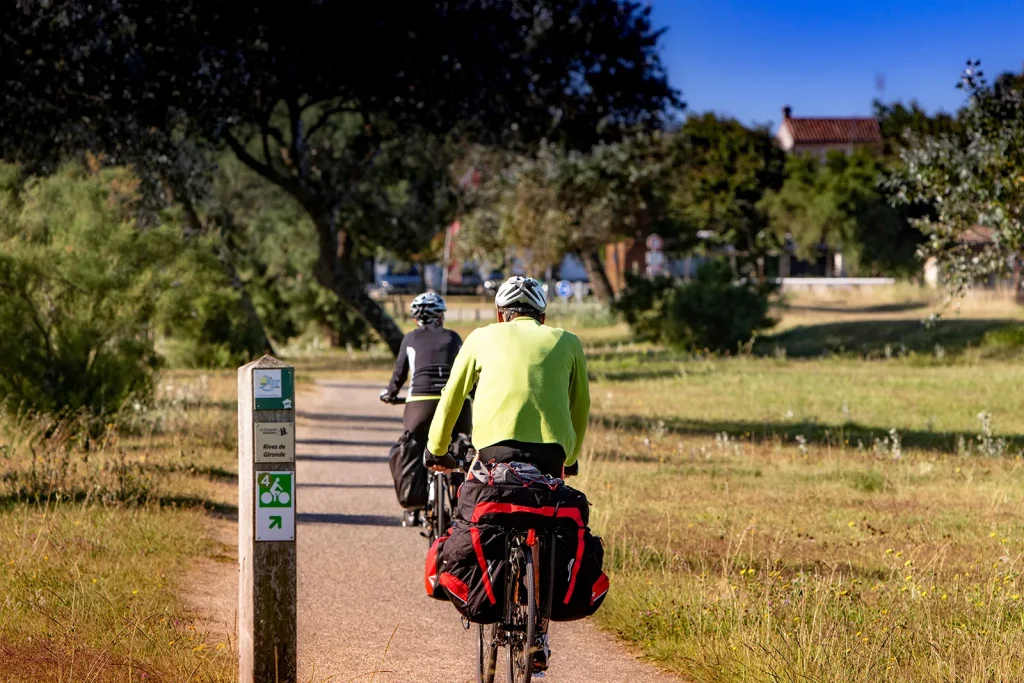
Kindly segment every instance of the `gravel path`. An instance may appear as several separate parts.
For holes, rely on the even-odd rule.
[[[401,431],[401,407],[386,406],[376,399],[380,387],[354,383],[321,382],[315,395],[303,397],[299,405],[297,433],[298,509],[299,668],[301,681],[372,681],[376,683],[466,683],[474,680],[476,631],[465,632],[456,611],[450,605],[428,599],[423,591],[423,567],[427,544],[417,530],[399,527],[400,508],[395,499],[387,459],[388,450]],[[586,621],[551,625],[552,664],[545,680],[555,683],[614,682],[656,683],[677,681],[636,660],[612,638]]]

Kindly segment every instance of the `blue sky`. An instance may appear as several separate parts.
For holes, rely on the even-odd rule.
[[[651,0],[656,25],[669,28],[662,40],[662,53],[672,84],[680,90],[690,112],[714,111],[732,116],[745,123],[778,123],[782,105],[791,104],[795,115],[870,115],[872,100],[878,96],[877,78],[884,75],[886,101],[917,99],[926,109],[956,111],[963,99],[954,86],[967,58],[981,58],[983,70],[990,75],[1009,70],[1019,71],[1024,61],[1024,0],[977,0],[973,2],[944,0]]]

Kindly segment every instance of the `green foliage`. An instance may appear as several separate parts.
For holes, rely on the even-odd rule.
[[[888,160],[896,160],[908,142],[921,137],[931,137],[961,134],[962,128],[957,117],[941,111],[930,116],[915,100],[908,105],[899,102],[886,104],[876,100],[873,104],[874,116],[878,119],[884,143],[883,152]]]
[[[905,272],[915,268],[914,256],[920,237],[900,212],[890,206],[880,186],[883,170],[880,158],[870,150],[862,149],[848,156],[840,152],[830,152],[823,163],[808,155],[791,155],[786,162],[786,180],[780,189],[766,194],[760,205],[769,217],[776,239],[781,242],[791,238],[797,257],[815,262],[823,251],[842,251],[848,267],[854,273],[875,274]]]
[[[977,62],[969,62],[959,85],[969,99],[958,117],[963,130],[930,135],[926,134],[915,136],[901,152],[902,168],[889,179],[888,186],[896,201],[908,206],[932,206],[934,210],[912,221],[928,239],[921,249],[922,258],[936,257],[951,295],[959,295],[975,283],[1005,272],[1012,256],[1024,249],[1024,75],[1004,74],[991,83],[986,79]],[[977,225],[993,228],[992,242],[972,246],[964,238]]]
[[[243,279],[269,335],[282,342],[301,336],[328,336],[334,346],[366,347],[371,341],[371,329],[341,301],[335,293],[310,276],[318,259],[317,231],[307,213],[281,189],[248,172],[240,163],[229,156],[221,156],[214,186],[215,221],[222,226]],[[415,229],[427,220],[404,221],[409,229]],[[400,243],[394,243],[392,253],[404,251]]]
[[[181,243],[178,257],[168,264],[163,274],[169,286],[159,295],[154,325],[161,338],[160,350],[172,367],[234,368],[252,359],[252,348],[258,344],[242,310],[239,292],[230,286],[211,244],[218,236],[202,236]]]
[[[0,400],[12,408],[49,413],[83,411],[99,417],[113,414],[130,398],[147,399],[151,393],[153,372],[159,362],[148,331],[164,281],[161,268],[176,256],[177,243],[172,229],[164,227],[139,230],[134,221],[137,181],[121,169],[89,174],[79,167],[67,166],[54,176],[18,183],[16,169],[4,165],[0,189]]]
[[[666,304],[676,283],[671,277],[663,276],[650,279],[627,272],[625,276],[626,285],[612,305],[614,310],[620,313],[640,340],[659,340],[662,335]]]
[[[735,352],[750,341],[757,332],[772,327],[775,321],[769,317],[769,298],[774,290],[774,285],[747,280],[735,281],[729,263],[715,260],[705,263],[692,281],[674,285],[670,279],[662,278],[651,281],[631,277],[616,306],[639,336],[681,349]]]
[[[771,245],[767,217],[759,203],[765,192],[778,189],[782,185],[785,156],[766,128],[747,128],[737,121],[709,113],[689,117],[669,142],[671,169],[665,190],[668,209],[680,224],[690,228],[682,237],[689,236],[691,245],[698,231],[710,231],[712,243],[722,245],[731,244],[742,252],[762,252]],[[670,250],[688,246],[684,239],[677,244],[666,242]]]
[[[661,167],[656,157],[661,135],[638,134],[619,142],[598,144],[586,152],[573,151],[548,143],[542,144],[536,153],[508,159],[493,156],[487,159],[491,167],[484,183],[470,196],[471,210],[464,220],[460,238],[470,255],[497,260],[511,249],[522,259],[531,273],[539,273],[560,263],[565,254],[592,251],[622,236],[632,236],[650,217],[648,200]]]
[[[774,290],[773,285],[745,280],[735,283],[730,266],[723,261],[709,261],[699,269],[696,278],[677,287],[669,299],[664,319],[663,340],[670,345],[691,350],[709,349],[713,351],[734,352],[751,340],[757,332],[772,327],[775,321],[768,316],[769,296]]]

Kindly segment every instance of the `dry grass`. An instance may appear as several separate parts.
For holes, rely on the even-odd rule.
[[[3,475],[0,481],[0,589],[0,650],[3,660],[0,681],[233,681],[234,656],[231,642],[211,638],[196,627],[198,615],[190,613],[181,600],[190,568],[197,558],[219,555],[225,550],[211,540],[209,513],[233,516],[236,484],[234,373],[196,375],[172,372],[163,378],[155,408],[134,410],[99,436],[88,440],[68,425],[41,419],[5,419],[2,424]]]
[[[664,665],[700,681],[1010,681],[1024,678],[1021,554],[1024,549],[1024,469],[1021,459],[941,455],[926,451],[868,451],[784,446],[719,436],[716,440],[684,438],[666,431],[633,432],[599,429],[590,440],[582,483],[595,505],[594,526],[604,533],[614,577],[610,601],[599,616],[602,622]]]

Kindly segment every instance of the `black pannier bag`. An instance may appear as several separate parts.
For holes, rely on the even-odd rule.
[[[575,530],[558,528],[553,531],[554,545],[554,576],[551,605],[551,620],[556,621],[573,621],[593,615],[602,604],[609,588],[609,580],[603,569],[604,548],[600,537],[595,536],[586,528]]]
[[[420,509],[426,507],[427,497],[427,471],[422,462],[424,446],[418,443],[409,431],[405,431],[389,452],[389,465],[394,482],[396,495],[399,503],[404,509]]]
[[[444,589],[452,603],[461,614],[472,622],[486,624],[495,623],[501,619],[505,589],[506,541],[505,529],[491,525],[473,524],[457,521],[446,540],[438,546],[436,569],[436,583]],[[427,592],[432,596],[430,558],[428,552],[427,571]]]

